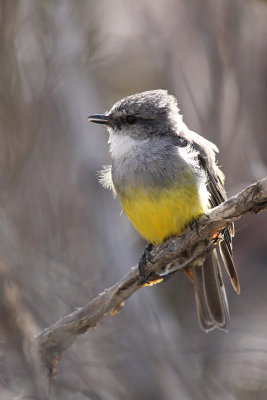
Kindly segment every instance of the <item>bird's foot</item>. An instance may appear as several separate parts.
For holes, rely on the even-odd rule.
[[[147,262],[149,262],[153,264],[153,262],[151,258],[151,254],[150,253],[153,247],[154,246],[150,243],[148,243],[145,248],[143,253],[139,260],[138,266],[141,279],[142,278],[143,283],[149,283],[146,276],[146,266]]]
[[[198,218],[196,218],[196,219],[192,221],[189,225],[191,230],[193,231],[195,229],[197,233],[197,234],[200,238],[199,229],[199,225]]]

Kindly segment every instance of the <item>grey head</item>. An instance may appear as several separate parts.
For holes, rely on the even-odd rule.
[[[158,89],[158,90],[147,91],[129,96],[118,101],[113,106],[108,112],[103,115],[96,114],[88,117],[89,122],[105,124],[108,128],[109,132],[119,135],[127,135],[134,139],[139,140],[150,138],[154,136],[172,136],[177,134],[177,128],[182,122],[182,117],[179,112],[177,101],[173,96],[168,94],[167,90]]]

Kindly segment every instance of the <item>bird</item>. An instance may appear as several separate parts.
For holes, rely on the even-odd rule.
[[[148,250],[171,237],[180,235],[184,230],[201,216],[227,199],[224,183],[225,176],[217,164],[216,157],[218,150],[215,144],[189,129],[184,122],[176,98],[163,89],[157,89],[130,95],[116,102],[109,111],[103,114],[93,114],[88,117],[89,122],[106,125],[109,135],[108,140],[112,163],[101,171],[99,175],[100,182],[104,187],[113,191],[114,195],[119,197],[123,210],[141,236],[148,241]],[[221,239],[216,247],[209,253],[202,266],[193,267],[184,271],[193,283],[199,323],[203,331],[208,332],[217,328],[228,332],[230,323],[229,308],[221,270],[223,263],[230,277],[233,288],[239,295],[240,287],[232,253],[232,238],[234,234],[234,227],[232,223],[221,231]]]

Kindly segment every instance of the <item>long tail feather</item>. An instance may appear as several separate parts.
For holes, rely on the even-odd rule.
[[[220,252],[227,272],[230,277],[232,285],[237,294],[240,294],[240,286],[238,277],[237,273],[232,257],[228,248],[225,241],[220,242]]]
[[[203,272],[202,267],[193,267],[192,270],[194,288],[197,308],[198,317],[200,326],[203,331],[208,332],[215,328],[215,324],[211,316],[209,311],[204,293],[203,284]]]
[[[230,319],[229,314],[228,304],[222,278],[220,266],[216,251],[215,249],[205,261],[203,267],[197,267],[192,269],[193,278],[198,314],[200,325],[203,330],[207,332],[217,327],[218,328],[227,331],[229,328]]]

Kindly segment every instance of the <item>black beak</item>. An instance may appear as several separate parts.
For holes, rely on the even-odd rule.
[[[100,124],[109,124],[111,122],[108,116],[107,116],[103,114],[95,114],[88,117],[88,122],[92,122]]]

